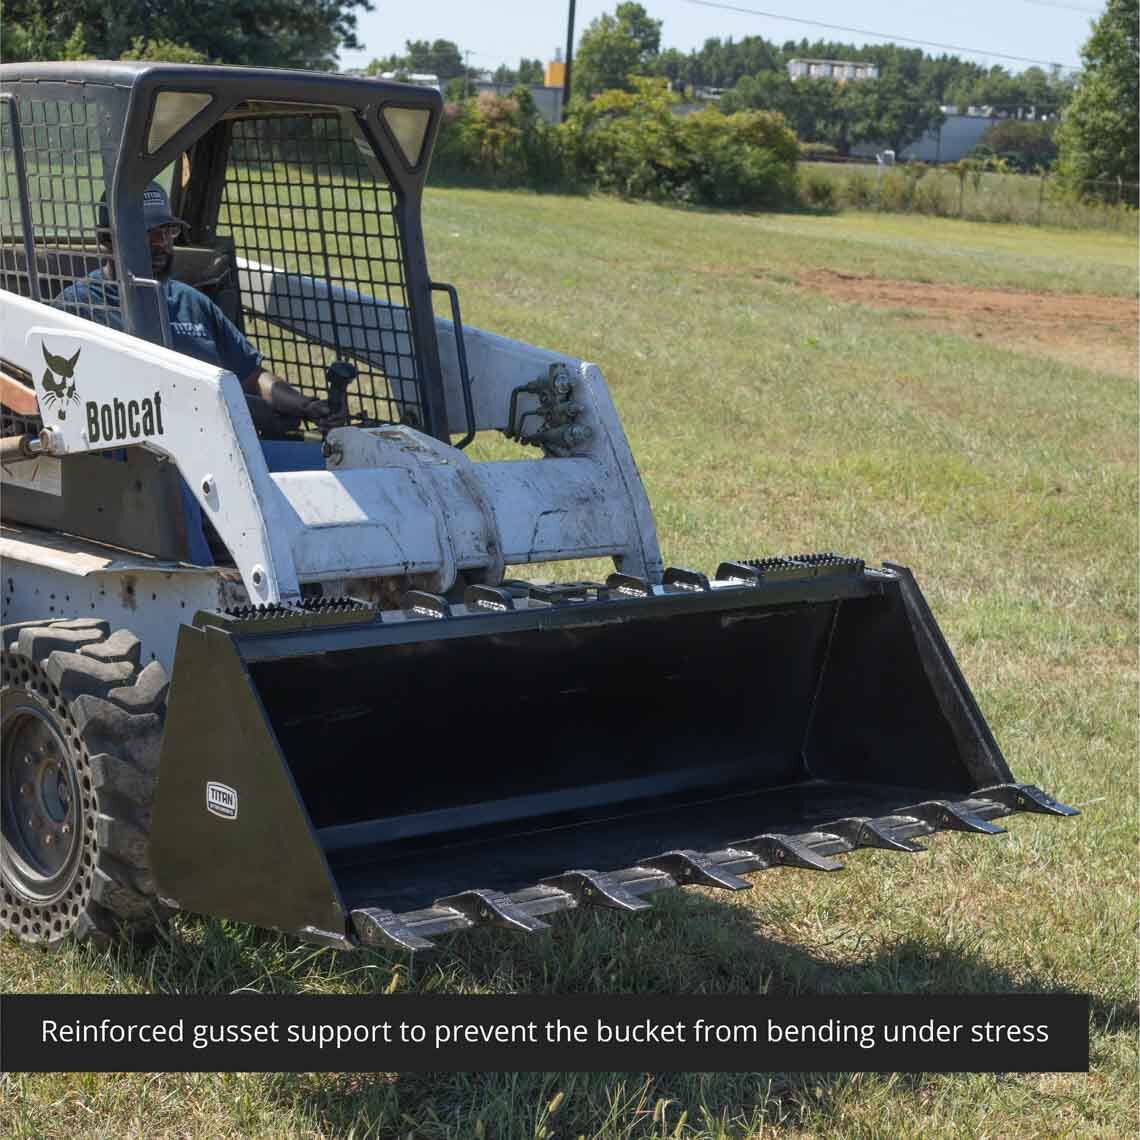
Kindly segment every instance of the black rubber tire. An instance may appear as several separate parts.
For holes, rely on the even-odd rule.
[[[126,629],[112,633],[107,622],[95,618],[27,623],[0,628],[2,672],[0,723],[6,730],[0,758],[6,779],[0,789],[0,821],[3,825],[0,930],[32,944],[54,945],[69,937],[107,942],[118,933],[143,934],[166,916],[156,897],[149,861],[149,831],[169,681],[159,662],[140,666],[141,642]],[[32,773],[26,781],[11,778]]]

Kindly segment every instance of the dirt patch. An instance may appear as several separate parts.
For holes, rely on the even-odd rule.
[[[1044,293],[882,279],[822,269],[799,275],[798,284],[838,301],[902,311],[919,325],[970,337],[1017,351],[1130,377],[1136,376],[1140,320],[1135,299],[1070,293]]]

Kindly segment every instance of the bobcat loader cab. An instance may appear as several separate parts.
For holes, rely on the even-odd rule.
[[[13,64],[0,68],[5,198],[0,223],[4,461],[2,766],[3,886],[0,927],[34,943],[148,925],[172,906],[278,927],[325,944],[430,946],[429,936],[485,922],[533,932],[549,913],[587,904],[642,910],[646,893],[684,882],[744,889],[742,874],[780,865],[836,871],[834,855],[868,845],[913,852],[916,836],[947,828],[983,833],[1011,811],[1073,812],[1012,776],[909,571],[828,554],[724,561],[714,576],[662,564],[650,506],[604,380],[596,365],[462,325],[456,290],[429,278],[419,206],[442,103],[433,90],[321,74],[159,64]],[[169,315],[151,268],[141,196],[159,178],[188,227],[174,251],[172,275],[206,293],[255,345],[271,372],[347,411],[349,425],[320,436],[260,439],[236,376],[173,350]],[[595,556],[614,559],[608,580],[546,586],[506,577],[506,567]],[[69,286],[107,264],[118,287],[80,316],[51,304]],[[488,429],[519,442],[513,461],[473,462],[463,448]],[[447,296],[452,320],[433,316],[433,292]]]

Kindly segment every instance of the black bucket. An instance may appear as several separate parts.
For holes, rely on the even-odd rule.
[[[438,913],[438,900],[475,899],[475,911],[502,919],[487,899],[503,898],[581,867],[607,873],[680,851],[690,872],[699,852],[747,852],[754,837],[800,835],[833,820],[890,817],[916,802],[958,802],[978,788],[1010,782],[1010,773],[909,571],[893,565],[874,571],[856,560],[820,555],[723,565],[715,583],[691,572],[669,571],[661,587],[616,575],[605,585],[523,590],[472,588],[463,607],[413,594],[403,613],[381,615],[351,603],[200,616],[178,641],[152,842],[160,892],[182,906],[336,941],[355,938],[351,914]]]

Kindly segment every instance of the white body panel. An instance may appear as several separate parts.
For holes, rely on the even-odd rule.
[[[148,559],[70,536],[7,525],[0,527],[0,560],[3,582],[0,604],[0,624],[91,616],[109,621],[113,628],[129,629],[142,641],[144,661],[159,660],[168,671],[172,668],[179,626],[190,623],[198,610],[215,610],[247,600],[235,571]]]
[[[622,570],[658,581],[662,570],[653,521],[636,467],[601,373],[592,365],[470,328],[465,329],[477,430],[505,428],[511,393],[561,363],[569,368],[583,436],[570,457],[523,458],[535,453],[520,448],[519,461],[474,464],[463,452],[405,426],[339,429],[330,434],[331,453],[324,471],[269,472],[239,383],[232,374],[177,353],[29,300],[4,293],[0,355],[32,372],[53,454],[62,456],[138,444],[170,458],[231,553],[250,601],[269,602],[299,597],[301,584],[415,574],[435,590],[446,591],[462,569],[489,583],[499,581],[507,564],[610,555]],[[365,341],[353,350],[381,361],[407,337],[406,312],[362,296],[333,292],[312,279],[245,263],[241,271],[247,287],[254,273],[275,319],[322,341],[331,309],[348,305]],[[449,422],[457,432],[465,425],[453,327],[439,319],[439,337]],[[73,399],[45,401],[43,350],[57,357],[75,357]],[[535,397],[522,395],[521,409],[536,407]]]

